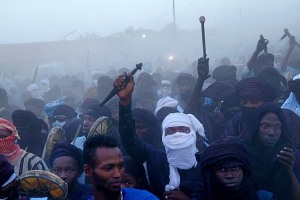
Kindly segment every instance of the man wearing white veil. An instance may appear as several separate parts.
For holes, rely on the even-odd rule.
[[[196,147],[196,132],[198,132],[200,136],[205,137],[203,125],[192,115],[180,113],[171,113],[165,118],[162,124],[162,128],[163,132],[162,137],[162,141],[165,147],[165,151],[156,148],[152,145],[147,143],[137,136],[135,128],[135,123],[132,117],[131,105],[132,93],[133,92],[135,83],[131,74],[120,75],[114,83],[114,87],[118,88],[119,104],[119,130],[122,144],[127,153],[138,163],[143,163],[145,170],[146,177],[150,187],[150,191],[160,198],[171,199],[175,198],[179,200],[186,200],[190,199],[192,193],[195,188],[196,183],[200,181],[200,166],[197,165],[196,154],[198,151]],[[126,78],[128,81],[127,85],[125,82]]]

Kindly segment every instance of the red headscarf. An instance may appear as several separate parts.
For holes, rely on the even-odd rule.
[[[16,140],[20,138],[18,134],[18,132],[16,128],[12,123],[5,119],[1,118],[0,119],[0,129],[9,131],[10,133],[11,131],[11,135],[2,139],[0,139],[0,154],[4,155],[11,164],[14,165],[17,159],[21,156],[24,151],[21,149],[20,148],[18,144],[16,144]]]

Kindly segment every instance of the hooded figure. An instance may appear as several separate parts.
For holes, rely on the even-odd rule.
[[[161,135],[161,126],[158,122],[155,116],[150,110],[138,108],[134,108],[132,111],[133,119],[135,120],[135,124],[137,135],[144,141],[149,144],[150,144],[159,149],[162,149],[163,146],[161,140],[160,141]]]
[[[286,119],[283,111],[274,104],[270,103],[264,103],[256,109],[252,119],[251,126],[249,126],[249,131],[242,136],[246,141],[251,151],[253,167],[253,179],[258,189],[267,190],[273,192],[275,198],[279,200],[288,199],[294,199],[292,194],[295,190],[300,196],[300,154],[299,150],[292,148],[292,141],[291,143],[292,136],[287,126]]]
[[[12,113],[12,117],[13,123],[16,127],[21,138],[22,138],[18,143],[22,149],[26,149],[27,151],[37,155],[41,157],[43,152],[44,146],[47,139],[47,135],[48,135],[47,131],[43,130],[41,120],[36,117],[32,112],[25,110],[16,110]]]
[[[201,174],[203,178],[203,181],[200,186],[199,192],[194,199],[201,200],[216,200],[220,199],[225,200],[255,200],[260,199],[255,190],[255,186],[252,180],[252,168],[249,150],[241,139],[234,137],[228,137],[216,141],[210,144],[210,145],[201,155],[200,164],[201,162]]]

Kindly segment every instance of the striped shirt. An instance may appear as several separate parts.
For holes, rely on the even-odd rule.
[[[14,170],[17,176],[19,176],[25,172],[32,170],[42,170],[49,171],[48,167],[47,166],[43,160],[39,157],[31,153],[24,151],[22,155],[17,161],[17,162],[14,166]]]
[[[84,144],[86,140],[86,137],[84,136],[80,136],[82,137],[78,137],[75,139],[74,146],[75,146],[80,149],[83,150]]]

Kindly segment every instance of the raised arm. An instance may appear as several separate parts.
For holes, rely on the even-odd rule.
[[[141,140],[136,134],[135,125],[132,115],[131,101],[135,83],[132,74],[125,74],[119,76],[114,83],[114,87],[117,87],[119,90],[118,94],[119,98],[119,131],[122,144],[128,154],[135,160],[139,162],[144,162],[151,158],[153,154],[158,154],[160,153],[165,154],[164,152],[160,152],[150,145]],[[129,83],[125,84],[127,82],[126,80],[127,78]]]
[[[292,52],[296,44],[295,37],[293,36],[291,36],[289,42],[289,48],[281,63],[280,62],[280,66],[279,66],[281,71],[284,72],[285,72],[287,67],[287,63]]]
[[[202,89],[204,82],[209,77],[208,72],[209,74],[209,59],[200,58],[199,60],[198,58],[198,64],[197,68],[198,74],[198,78],[195,86],[190,96],[186,106],[185,109],[184,113],[191,114],[195,114],[200,106],[202,106],[203,102],[203,99],[201,102],[201,97]]]
[[[266,47],[268,43],[268,40],[264,39],[262,39],[260,38],[257,44],[257,46],[253,54],[250,59],[247,63],[247,68],[248,66],[249,71],[253,71],[253,70],[255,63],[256,60],[260,52],[264,50]]]

